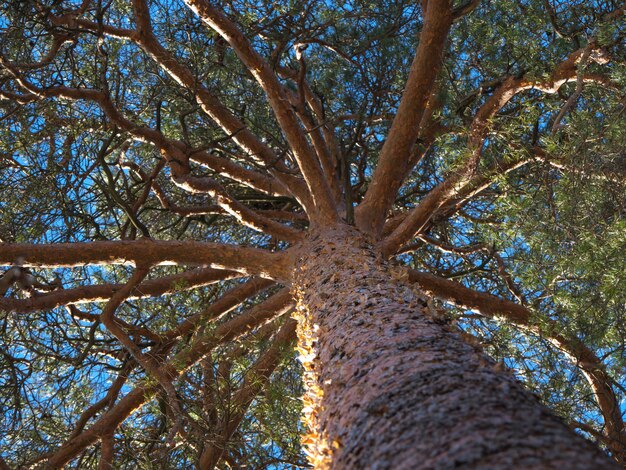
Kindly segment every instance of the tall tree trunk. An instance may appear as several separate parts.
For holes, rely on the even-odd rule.
[[[304,420],[311,432],[302,438],[312,463],[318,468],[363,469],[533,469],[556,468],[579,469],[607,469],[616,467],[603,453],[570,429],[544,407],[507,372],[499,370],[495,363],[474,347],[464,342],[444,320],[433,313],[427,297],[406,283],[401,270],[385,262],[375,248],[359,233],[349,226],[312,234],[303,247],[294,277],[294,293],[297,299],[299,349],[305,370]]]

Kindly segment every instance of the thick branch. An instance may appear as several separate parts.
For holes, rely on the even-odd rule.
[[[449,0],[430,0],[425,14],[423,30],[420,34],[419,44],[398,110],[380,154],[379,161],[364,199],[355,212],[357,224],[362,230],[378,235],[381,231],[388,211],[392,205],[398,190],[410,169],[409,164],[411,152],[420,132],[420,124],[440,68],[445,44],[453,19]]]
[[[531,157],[504,163],[495,162],[489,170],[484,171],[479,174],[474,176],[468,184],[455,196],[444,203],[430,219],[428,223],[420,231],[420,233],[427,233],[433,225],[442,220],[446,220],[457,212],[468,202],[476,196],[480,194],[493,185],[497,177],[507,174],[524,166],[532,161]],[[407,218],[408,212],[404,212],[391,217],[384,226],[383,235],[387,235],[395,230]],[[396,253],[404,252],[406,247]]]
[[[530,89],[537,89],[547,93],[556,93],[561,86],[577,76],[577,69],[576,65],[581,59],[587,49],[580,49],[569,55],[567,59],[557,66],[549,79],[542,81],[531,80],[524,78],[508,77],[478,110],[471,124],[468,145],[469,149],[468,156],[459,168],[429,192],[427,196],[413,209],[402,223],[381,244],[382,251],[388,255],[395,253],[400,247],[404,243],[420,232],[436,211],[449,201],[456,197],[465,186],[472,181],[478,166],[482,152],[484,141],[488,134],[490,121],[514,96],[523,91]],[[610,83],[606,77],[599,75],[585,75],[582,80],[593,83]],[[591,48],[591,53],[597,63],[605,63],[606,59],[602,56],[602,52],[598,47]]]
[[[128,265],[133,264],[207,266],[217,269],[233,270],[248,275],[254,275],[284,281],[289,279],[290,275],[287,257],[283,254],[268,252],[260,249],[215,243],[190,241],[158,241],[147,239],[127,241],[100,241],[84,243],[52,244],[0,244],[0,264],[7,265],[22,257],[25,261],[23,266],[52,268],[91,265],[111,265],[115,264]]]
[[[302,101],[307,97],[312,95],[305,82],[301,80],[297,83],[300,89],[298,94],[294,93],[288,93],[289,98],[292,105],[297,111],[297,115],[305,127],[305,129],[310,138],[333,196],[336,204],[341,208],[342,202],[342,196],[340,184],[336,168],[336,162],[329,145],[326,140],[332,132],[328,130],[325,134],[323,130],[326,126],[315,121]]]
[[[114,448],[115,440],[113,434],[102,435],[101,442],[101,452],[100,459],[98,465],[98,470],[111,470],[114,468],[113,465],[115,455],[114,454]]]
[[[280,178],[273,178],[243,167],[239,165],[208,151],[192,151],[189,156],[190,160],[214,171],[222,176],[225,176],[255,189],[263,193],[273,196],[284,196],[289,197],[293,194],[280,182]],[[293,188],[297,199],[299,193],[296,189],[299,185],[300,181],[289,175],[283,175],[282,178],[289,181],[288,187]]]
[[[89,420],[99,412],[108,406],[115,402],[123,386],[128,379],[128,375],[132,368],[127,365],[126,364],[116,379],[115,379],[104,397],[83,411],[77,421],[73,431],[69,436],[69,440],[80,434]]]

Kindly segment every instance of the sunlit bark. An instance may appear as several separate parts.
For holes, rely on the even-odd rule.
[[[603,454],[552,415],[510,375],[499,370],[491,360],[465,342],[430,309],[428,297],[405,283],[401,271],[386,264],[362,235],[350,229],[314,234],[304,249],[294,277],[294,291],[297,298],[299,349],[305,369],[305,422],[311,431],[303,439],[312,463],[318,468],[392,468],[396,469],[439,468],[562,468],[580,469],[616,467]]]
[[[268,63],[255,51],[248,40],[232,21],[217,7],[204,0],[185,0],[186,4],[196,13],[201,20],[223,37],[227,41],[261,86],[288,142],[306,182],[317,212],[310,215],[315,219],[327,223],[335,221],[338,216],[328,183],[323,174],[322,167],[306,137],[296,116],[289,102],[286,92]]]
[[[284,280],[289,278],[286,257],[282,254],[265,251],[260,249],[215,243],[186,241],[158,241],[147,239],[140,240],[58,244],[0,244],[0,264],[8,265],[19,259],[24,259],[22,266],[35,267],[66,267],[90,265],[171,265],[208,266],[219,269],[230,269],[246,274]]]

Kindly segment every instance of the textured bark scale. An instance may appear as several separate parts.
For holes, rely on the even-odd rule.
[[[589,469],[617,468],[601,451],[569,429],[546,409],[507,372],[501,370],[479,350],[463,341],[454,329],[432,313],[427,297],[406,283],[402,270],[388,264],[360,233],[348,226],[313,234],[303,246],[294,275],[293,291],[297,301],[299,350],[305,371],[304,421],[310,432],[302,439],[312,464],[319,469],[542,469],[546,468]]]

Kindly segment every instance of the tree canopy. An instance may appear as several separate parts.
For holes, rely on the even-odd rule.
[[[411,282],[434,297],[432,308],[461,331],[467,341],[488,352],[571,426],[625,465],[626,309],[626,63],[624,4],[618,0],[410,1],[86,0],[28,0],[0,3],[0,262],[4,267],[0,289],[0,468],[23,468],[57,460],[73,468],[186,468],[211,461],[220,468],[307,468],[306,448],[301,445],[302,371],[294,346],[293,297],[289,289],[290,251],[313,228],[341,219],[367,233]]]

